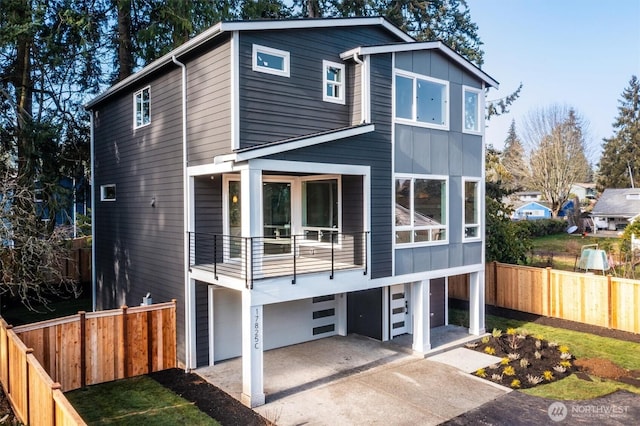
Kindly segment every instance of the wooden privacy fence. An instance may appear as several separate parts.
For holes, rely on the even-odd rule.
[[[614,277],[556,270],[549,268],[534,268],[493,262],[486,265],[485,282],[485,303],[495,306],[620,330],[640,333],[640,281]],[[449,297],[469,300],[467,276],[460,276],[449,280]]]
[[[83,421],[62,393],[86,386],[149,373],[176,367],[176,301],[167,303],[89,313],[80,312],[76,315],[12,328],[0,317],[0,379],[17,417],[27,425],[85,425]]]

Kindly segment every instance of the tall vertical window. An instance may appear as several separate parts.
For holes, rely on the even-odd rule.
[[[302,182],[302,226],[305,237],[311,239],[328,242],[333,234],[339,232],[339,202],[338,179],[323,179],[321,180],[308,180]]]
[[[287,77],[290,77],[290,56],[289,52],[264,46],[254,44],[252,49],[253,59],[253,64],[252,69],[255,71]]]
[[[448,100],[449,96],[449,86],[447,81],[440,80],[414,74],[402,72],[397,74],[395,78],[395,117],[401,121],[410,121],[415,124],[447,130],[449,126]]]
[[[447,240],[447,201],[448,195],[446,178],[441,178],[398,177],[395,182],[395,224],[396,244],[418,243]]]
[[[134,128],[138,128],[150,124],[150,87],[147,87],[139,91],[134,94]]]
[[[464,239],[475,239],[480,238],[479,190],[479,182],[468,180],[464,182]]]
[[[464,86],[463,89],[463,132],[470,133],[480,133],[482,129],[481,126],[482,119],[481,96],[482,92],[480,90],[471,88]]]
[[[344,84],[345,74],[345,65],[327,61],[323,61],[323,85],[324,89],[323,94],[323,101],[345,104],[345,93],[344,95],[345,88]]]

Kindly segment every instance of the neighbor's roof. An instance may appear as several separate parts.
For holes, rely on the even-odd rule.
[[[261,20],[221,22],[211,27],[192,39],[173,50],[110,88],[87,103],[84,108],[90,109],[107,98],[164,66],[173,62],[172,57],[179,58],[209,41],[225,33],[240,31],[278,30],[289,29],[314,28],[329,28],[355,26],[370,26],[377,25],[381,26],[404,42],[415,42],[415,40],[383,17],[364,17],[360,18],[302,19],[270,20]]]
[[[591,213],[592,216],[598,216],[619,217],[630,218],[636,216],[640,211],[640,188],[624,188],[622,189],[605,189],[596,203]]]
[[[425,50],[438,50],[450,59],[475,76],[486,83],[491,87],[498,88],[499,84],[498,82],[472,63],[449,47],[441,41],[425,42],[395,43],[382,45],[370,46],[360,46],[345,52],[340,55],[342,59],[346,59],[355,55],[366,55],[403,52]]]

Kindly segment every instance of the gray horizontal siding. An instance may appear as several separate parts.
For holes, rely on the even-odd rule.
[[[178,299],[177,323],[179,359],[184,360],[184,290],[182,185],[181,102],[180,72],[177,68],[150,81],[151,103],[151,125],[133,130],[133,99],[131,94],[115,98],[101,105],[96,112],[95,125],[95,153],[94,186],[97,195],[94,227],[95,235],[98,308],[102,309],[115,308],[123,305],[134,306],[139,304],[146,293],[150,292],[155,303]],[[116,184],[116,202],[99,202],[99,191],[102,184]],[[155,196],[155,207],[149,205]],[[131,93],[146,85],[142,84]]]
[[[232,144],[231,137],[231,54],[230,43],[225,40],[219,40],[224,43],[212,47],[201,55],[187,62],[188,110],[188,158],[190,166],[211,163],[214,156],[230,152]]]
[[[391,77],[391,55],[381,55],[373,58],[372,72],[372,118],[376,128],[375,132],[355,137],[300,149],[272,156],[268,158],[296,161],[310,161],[323,163],[365,165],[371,166],[371,213],[370,225],[372,278],[390,276],[392,271],[392,210],[391,141],[391,88],[389,84]]]
[[[340,53],[356,46],[397,41],[391,35],[377,28],[335,28],[330,31],[320,29],[242,33],[240,37],[240,112],[241,126],[240,135],[241,147],[245,147],[347,126],[353,122],[352,96],[347,96],[347,101],[345,105],[322,101],[323,88],[322,83],[322,59],[341,63]],[[252,44],[257,44],[290,52],[290,78],[252,71]],[[354,81],[354,63],[350,60],[346,68],[346,82]]]

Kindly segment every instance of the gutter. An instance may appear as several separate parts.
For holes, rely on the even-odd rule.
[[[194,337],[195,325],[191,319],[194,317],[194,307],[191,302],[192,298],[190,280],[188,269],[189,267],[189,194],[189,184],[187,172],[188,163],[187,150],[187,83],[186,68],[185,64],[178,61],[174,54],[171,58],[173,63],[181,68],[182,114],[182,143],[183,165],[183,250],[184,272],[185,302],[185,367],[188,372],[192,367],[192,353],[191,348]]]

